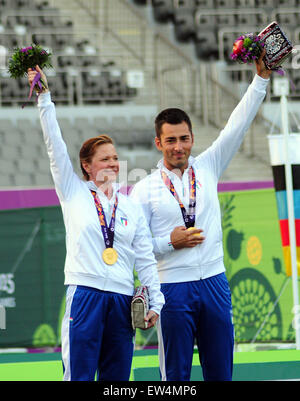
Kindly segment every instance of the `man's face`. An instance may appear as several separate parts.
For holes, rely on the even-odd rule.
[[[160,139],[156,136],[155,141],[158,150],[163,153],[165,167],[166,166],[169,170],[180,169],[182,173],[184,169],[188,167],[188,159],[190,155],[193,144],[193,135],[190,131],[188,126],[186,122],[183,122],[179,124],[174,124],[164,123],[161,128],[161,134]]]

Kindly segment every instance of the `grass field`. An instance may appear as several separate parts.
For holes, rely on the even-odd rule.
[[[300,380],[300,350],[271,350],[269,351],[243,352],[236,352],[234,356],[234,380]],[[17,353],[15,354],[0,354],[0,381],[62,381],[62,366],[60,353]],[[158,361],[157,350],[146,350],[144,351],[135,351],[132,368],[131,376],[131,380],[140,381],[159,381]],[[201,370],[197,354],[195,352],[193,361],[192,380],[197,381],[202,380]]]

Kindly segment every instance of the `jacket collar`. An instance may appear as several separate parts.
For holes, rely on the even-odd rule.
[[[105,195],[101,189],[97,187],[95,183],[92,181],[87,181],[86,184],[89,189],[95,191],[102,199],[103,197],[107,199],[106,195]],[[113,195],[111,199],[114,199],[117,192],[120,189],[121,185],[120,183],[112,183],[113,189]]]
[[[160,170],[164,170],[167,174],[171,172],[170,170],[165,167],[164,163],[164,159],[163,158],[159,160],[157,164],[157,168]],[[188,161],[188,165],[187,169],[193,165],[196,159],[192,156],[190,154]]]

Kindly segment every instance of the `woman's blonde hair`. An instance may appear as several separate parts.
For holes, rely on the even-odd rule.
[[[89,175],[85,170],[82,164],[82,163],[87,162],[85,163],[90,163],[98,147],[104,144],[114,144],[113,139],[107,135],[103,134],[96,137],[91,138],[85,141],[82,146],[79,153],[80,162],[80,166],[83,174],[84,179],[87,181],[89,180]]]

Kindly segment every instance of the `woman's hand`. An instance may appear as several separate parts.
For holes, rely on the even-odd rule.
[[[45,93],[49,91],[48,86],[46,75],[44,73],[37,64],[35,68],[36,69],[29,69],[27,70],[29,86],[30,84],[30,87],[34,79],[38,72],[39,73],[41,74],[42,88],[41,90],[37,84],[35,87],[35,91],[36,89],[37,93]]]
[[[150,309],[147,315],[144,319],[147,323],[148,321],[148,327],[145,329],[143,330],[148,330],[150,328],[154,326],[159,316],[157,313]]]

